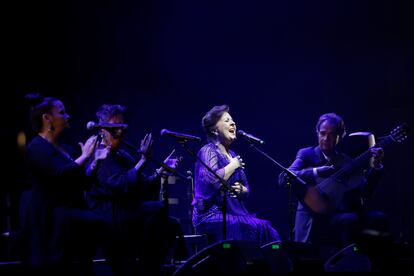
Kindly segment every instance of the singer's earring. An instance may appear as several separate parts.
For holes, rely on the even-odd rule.
[[[52,132],[56,130],[55,129],[53,125],[51,123],[48,127],[48,132]]]

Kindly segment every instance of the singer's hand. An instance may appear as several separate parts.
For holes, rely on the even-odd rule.
[[[152,152],[152,148],[153,142],[152,135],[150,132],[148,135],[147,133],[141,141],[140,147],[140,151],[143,155],[144,158],[149,157],[151,156]]]
[[[230,194],[230,196],[234,198],[239,196],[247,192],[247,188],[244,186],[239,182],[236,182],[230,186],[234,189],[233,190]]]
[[[239,167],[243,169],[244,169],[245,165],[245,164],[240,156],[239,155],[231,159],[231,162],[235,164],[235,168],[239,168]]]

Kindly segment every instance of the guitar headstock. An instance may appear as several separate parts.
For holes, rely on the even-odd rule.
[[[394,141],[399,143],[407,139],[409,130],[408,125],[405,123],[402,124],[392,130],[390,134],[391,137]]]

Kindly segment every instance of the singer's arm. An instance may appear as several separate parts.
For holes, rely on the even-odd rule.
[[[237,168],[241,167],[242,164],[239,156],[234,157],[225,167],[219,167],[219,161],[218,163],[219,158],[216,149],[210,146],[206,146],[199,150],[198,156],[204,163],[212,169],[215,173],[226,181],[233,175]],[[208,183],[214,186],[215,189],[219,189],[221,186],[221,182],[211,173],[203,166],[199,163],[196,170],[199,171],[199,176],[204,183]]]
[[[218,159],[217,152],[211,146],[207,145],[200,149],[198,153],[198,158],[203,162],[213,171],[221,178],[225,178],[224,177],[225,168],[220,168],[218,164]],[[200,181],[200,182],[205,184],[205,186],[212,186],[214,190],[219,190],[221,186],[220,180],[215,176],[198,161],[196,164],[196,176]]]

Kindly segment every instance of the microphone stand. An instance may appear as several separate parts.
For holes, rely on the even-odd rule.
[[[227,193],[233,191],[234,191],[234,189],[228,185],[226,181],[222,178],[214,171],[189,148],[186,143],[188,141],[185,139],[179,139],[179,142],[184,149],[192,156],[197,160],[211,173],[221,182],[220,190],[222,195],[222,208],[223,226],[222,230],[223,240],[227,240],[227,217],[226,219],[227,213]]]
[[[297,193],[305,195],[307,188],[307,183],[290,170],[282,165],[266,153],[254,145],[252,141],[248,140],[252,148],[253,148],[268,159],[274,164],[282,170],[286,178],[286,186],[288,189],[288,217],[289,241],[293,241],[294,218],[294,214],[295,210],[294,209],[295,205],[293,201],[293,189]],[[303,196],[299,196],[299,198],[303,198]]]
[[[168,184],[167,182],[168,178],[165,174],[161,174],[161,195],[165,211],[168,216],[169,202]],[[173,168],[172,168],[163,162],[157,160],[149,156],[147,156],[149,159],[169,173],[173,175],[177,175],[184,179],[187,179],[187,176],[177,170]],[[122,139],[121,142],[133,150],[137,153],[141,153],[136,146],[124,139]]]

